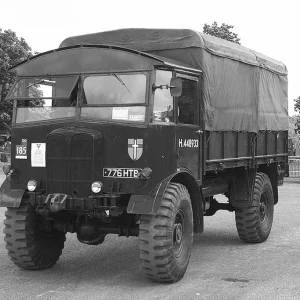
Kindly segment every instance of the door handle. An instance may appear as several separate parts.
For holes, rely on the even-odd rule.
[[[199,130],[195,131],[196,133],[201,134],[203,133],[203,130]]]

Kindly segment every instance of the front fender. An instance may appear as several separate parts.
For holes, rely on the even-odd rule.
[[[172,181],[178,182],[184,184],[188,189],[192,197],[191,191],[195,191],[196,193],[195,198],[202,199],[200,194],[200,190],[198,189],[197,184],[191,173],[186,171],[179,171],[166,178],[151,191],[149,195],[132,195],[129,201],[127,208],[127,212],[131,214],[140,214],[157,215],[163,195],[168,184]],[[182,175],[187,176],[192,184],[187,186],[186,182],[180,180],[176,180]],[[193,187],[190,191],[189,186]],[[199,207],[201,206],[202,211],[202,203]]]
[[[141,214],[156,215],[158,212],[160,204],[160,199],[161,199],[166,188],[168,184],[171,180],[176,174],[172,174],[172,175],[168,177],[165,179],[152,190],[149,195],[132,195],[129,201],[127,208],[127,212],[130,214]]]
[[[132,195],[127,208],[127,212],[131,214],[136,214],[157,215],[159,210],[162,198],[166,188],[170,181],[175,182],[185,185],[188,190],[191,197],[192,205],[193,209],[194,229],[194,233],[202,233],[204,228],[203,215],[203,201],[204,201],[201,187],[199,187],[196,181],[190,172],[184,171],[180,171],[164,179],[149,195]]]
[[[0,207],[19,207],[25,190],[23,189],[13,189],[13,191],[10,187],[10,177],[7,177],[0,187]]]

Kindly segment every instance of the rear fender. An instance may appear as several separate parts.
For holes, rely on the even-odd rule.
[[[10,177],[7,177],[0,187],[0,207],[19,207],[21,202],[21,200],[25,191],[24,189],[13,189],[13,191],[10,187]]]
[[[186,171],[180,171],[174,174],[173,174],[165,179],[158,185],[153,189],[149,195],[132,195],[128,204],[127,211],[130,214],[139,214],[154,215],[158,214],[161,202],[166,188],[170,182],[174,182],[182,184],[187,188],[191,198],[192,206],[193,210],[194,228],[194,232],[197,233],[203,232],[203,197],[201,188],[199,188],[197,183],[192,174]]]

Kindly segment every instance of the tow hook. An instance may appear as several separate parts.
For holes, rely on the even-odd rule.
[[[46,205],[49,205],[50,211],[53,212],[57,212],[61,210],[66,209],[66,203],[67,195],[65,194],[56,193],[54,194],[49,194],[46,199],[45,202]]]

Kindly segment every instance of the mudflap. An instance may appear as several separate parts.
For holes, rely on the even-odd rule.
[[[248,207],[252,204],[253,200],[253,191],[255,180],[256,174],[256,170],[254,167],[253,169],[239,170],[236,171],[236,175],[234,181],[232,182],[230,196],[230,204],[236,208],[243,208]]]
[[[17,189],[11,190],[10,185],[10,177],[6,178],[0,188],[0,207],[19,207],[25,190],[23,189]]]

